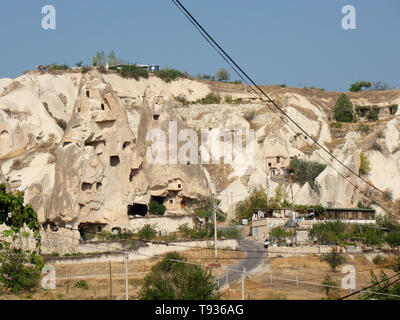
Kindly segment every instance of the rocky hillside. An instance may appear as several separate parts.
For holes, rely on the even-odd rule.
[[[290,129],[244,85],[228,84],[184,79],[167,83],[153,76],[139,81],[121,78],[117,73],[101,74],[94,70],[86,74],[75,72],[51,74],[28,73],[16,79],[0,79],[0,180],[6,181],[13,190],[25,191],[25,200],[34,206],[42,221],[76,226],[80,224],[97,224],[111,226],[126,226],[128,214],[143,214],[150,200],[162,201],[167,209],[167,214],[181,214],[195,199],[215,193],[220,200],[222,209],[232,217],[235,204],[246,197],[253,188],[266,187],[268,176],[268,191],[272,196],[276,187],[282,183],[288,199],[300,204],[332,204],[336,207],[355,207],[359,200],[373,204],[374,197],[392,209],[396,207],[336,162],[331,162],[335,168],[371,197],[366,198],[329,166],[318,176],[314,187],[288,180],[285,172],[292,157],[322,162],[321,156],[328,162],[332,161],[331,157],[315,146],[292,124]],[[360,165],[360,153],[364,152],[370,162],[371,171],[364,178],[396,198],[400,198],[400,109],[394,113],[390,106],[400,103],[400,91],[366,92],[347,94],[355,106],[372,106],[379,109],[379,120],[369,123],[365,120],[340,126],[332,125],[333,106],[340,93],[309,89],[266,87],[267,92],[299,124],[315,139],[357,173]],[[220,128],[232,133],[240,130],[255,129],[254,164],[204,164],[188,163],[151,164],[146,157],[149,149],[153,155],[160,151],[146,139],[149,131],[156,128],[166,133],[169,140],[171,122],[176,123],[178,133],[185,128],[195,129],[200,140],[200,131]],[[212,92],[223,98],[219,104],[199,104],[194,102]],[[177,149],[183,147],[185,140],[178,139]],[[369,127],[368,131],[360,127],[360,123]]]

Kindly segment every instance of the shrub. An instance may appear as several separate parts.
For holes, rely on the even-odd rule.
[[[157,234],[157,229],[156,231],[155,226],[148,224],[147,224],[144,226],[138,231],[137,236],[138,236],[140,240],[151,240],[155,238]]]
[[[400,246],[400,232],[396,232],[392,231],[386,235],[386,241],[390,247],[395,248]]]
[[[311,241],[315,240],[319,244],[325,245],[338,244],[343,242],[347,238],[346,231],[346,226],[340,221],[336,221],[332,222],[319,223],[314,225],[309,232],[309,238]]]
[[[64,64],[52,63],[54,64],[46,65],[45,68],[48,69],[46,70],[52,72],[50,71],[68,70],[69,68],[70,67],[66,64]]]
[[[296,157],[290,161],[290,170],[292,170],[294,177],[300,184],[304,184],[306,182],[310,183],[311,188],[314,188],[315,180],[319,175],[326,167],[326,165],[315,162],[308,161],[299,159]]]
[[[372,149],[380,152],[383,150],[381,145],[376,141],[372,144]]]
[[[231,104],[233,101],[232,96],[230,95],[228,95],[224,97],[225,104],[226,103]]]
[[[365,175],[369,173],[370,171],[370,163],[369,161],[363,152],[361,152],[360,155],[360,163],[359,174],[361,175]]]
[[[152,200],[149,205],[149,210],[150,214],[154,215],[161,216],[165,214],[166,208],[163,204],[161,204],[156,201]]]
[[[370,127],[369,126],[364,124],[360,124],[359,127],[359,131],[365,134],[368,134],[370,130]]]
[[[350,122],[354,120],[354,116],[353,105],[349,99],[346,94],[341,94],[337,100],[334,107],[334,117],[336,121],[345,122]]]
[[[81,280],[77,282],[76,282],[74,286],[75,287],[80,289],[87,290],[89,289],[89,287],[86,281],[85,280]]]
[[[398,105],[396,104],[394,104],[390,106],[390,111],[391,115],[395,115],[396,114],[398,109]]]
[[[367,114],[366,116],[368,120],[375,121],[379,120],[378,119],[378,113],[375,109],[371,109]]]
[[[220,104],[221,102],[221,98],[218,94],[212,93],[208,93],[204,98],[200,99],[197,100],[196,103],[203,104],[203,105],[210,104]]]
[[[334,287],[338,286],[338,283],[332,279],[329,275],[326,275],[325,279],[324,280],[321,284],[323,285],[323,290],[324,290],[326,295],[329,296],[329,293],[332,291],[336,291],[339,289]]]
[[[269,234],[270,239],[276,239],[278,242],[279,243],[286,239],[286,238],[290,238],[294,236],[295,236],[296,232],[295,230],[288,230],[280,226],[272,228]]]
[[[174,81],[180,78],[184,78],[186,76],[181,71],[171,68],[164,68],[154,73],[155,75],[164,81],[168,83],[172,81]]]
[[[371,82],[367,81],[360,81],[351,85],[350,90],[352,92],[358,92],[362,90],[362,88],[370,88],[371,86]]]
[[[139,80],[140,77],[142,77],[146,79],[148,78],[148,70],[141,68],[139,68],[136,64],[130,65],[132,64],[126,64],[128,65],[123,65],[119,71],[122,77],[127,78],[134,78],[135,80]]]
[[[342,128],[342,123],[338,122],[331,122],[331,127],[338,128],[338,129]]]
[[[192,228],[189,228],[187,224],[181,225],[178,229],[180,234],[186,239],[197,240],[208,239],[213,237],[214,233],[214,229],[213,224],[209,223],[208,223],[204,225],[197,225]]]
[[[327,254],[320,259],[322,261],[324,261],[328,263],[330,267],[332,272],[336,272],[337,267],[342,264],[346,261],[346,258],[337,251],[333,249],[332,252]]]
[[[379,266],[385,264],[387,261],[387,259],[381,255],[377,254],[379,255],[377,255],[373,258],[373,262],[374,264]]]
[[[236,225],[232,223],[228,225],[228,227],[224,230],[223,235],[224,237],[228,239],[234,239],[239,240],[243,239],[243,235],[242,231],[239,226]]]
[[[189,102],[184,94],[182,94],[178,95],[176,98],[175,96],[175,100],[183,104],[183,105],[187,105],[191,102]]]
[[[382,139],[380,138],[385,138],[385,137],[382,131],[379,131],[377,134],[377,138]]]
[[[145,278],[143,284],[137,298],[144,300],[218,300],[221,298],[216,281],[213,276],[210,270],[207,270],[197,265],[182,263],[187,261],[176,252],[171,252],[166,255],[164,259],[152,267],[151,271]]]

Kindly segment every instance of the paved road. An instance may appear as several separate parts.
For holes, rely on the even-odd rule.
[[[231,270],[226,272],[220,279],[220,287],[237,280],[238,274],[236,270],[243,270],[244,267],[247,273],[248,272],[257,267],[265,259],[266,255],[266,250],[263,245],[263,243],[257,242],[252,240],[244,239],[239,242],[239,248],[247,251],[245,257],[236,264],[230,267]]]

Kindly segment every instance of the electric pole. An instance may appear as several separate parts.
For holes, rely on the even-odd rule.
[[[126,249],[125,254],[125,279],[126,295],[126,300],[129,300],[128,289],[128,252]]]
[[[214,251],[215,259],[217,259],[217,226],[216,212],[215,195],[213,198],[213,210],[214,228]]]

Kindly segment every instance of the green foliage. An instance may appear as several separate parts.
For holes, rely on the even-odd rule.
[[[343,93],[339,97],[336,102],[334,108],[334,117],[336,121],[345,122],[351,122],[354,120],[354,116],[353,105],[347,95]]]
[[[393,248],[400,247],[400,232],[398,231],[392,231],[387,234],[385,239],[389,246]]]
[[[314,189],[315,179],[326,167],[326,165],[315,162],[298,159],[297,156],[290,161],[290,169],[292,170],[294,177],[300,184],[304,184],[307,181],[310,185]]]
[[[336,272],[337,267],[342,264],[345,263],[346,259],[344,256],[337,251],[333,249],[332,252],[329,253],[323,256],[320,260],[328,263],[331,269],[331,271]]]
[[[397,112],[398,108],[398,104],[394,104],[390,106],[390,111],[391,115],[395,115]]]
[[[212,198],[203,197],[196,200],[193,206],[193,210],[194,214],[195,214],[201,218],[213,219],[212,214],[213,216],[213,211],[214,207]],[[221,201],[218,199],[214,199],[215,203],[216,217],[218,222],[223,222],[227,219],[227,214],[222,211],[219,206]]]
[[[331,127],[340,129],[341,127],[342,129],[342,123],[340,122],[331,122],[330,125]]]
[[[219,300],[221,297],[215,280],[210,271],[202,269],[199,265],[186,264],[178,261],[187,261],[176,252],[172,252],[167,254],[163,260],[152,267],[151,272],[145,277],[144,282],[137,298],[143,300]]]
[[[335,244],[339,244],[343,242],[347,238],[346,233],[346,226],[340,221],[335,221],[333,222],[327,222],[315,224],[313,226],[309,232],[309,238],[311,241],[315,240],[319,244],[328,245]]]
[[[360,124],[358,130],[359,128],[359,131],[365,134],[368,134],[370,130],[370,127],[369,126],[364,124]]]
[[[366,116],[368,120],[375,121],[379,120],[378,119],[378,114],[377,110],[373,109],[371,109],[367,114]]]
[[[172,81],[174,81],[180,78],[185,78],[185,74],[180,71],[172,68],[164,68],[154,73],[155,75],[164,81],[168,83]]]
[[[289,230],[279,226],[276,227],[272,228],[269,234],[270,239],[276,239],[278,243],[280,243],[285,240],[285,239],[294,237],[296,234],[296,230]]]
[[[243,239],[243,234],[239,226],[236,225],[232,223],[228,225],[228,227],[224,230],[223,235],[224,237],[228,239],[234,239],[239,240]]]
[[[92,65],[95,66],[106,66],[106,60],[105,56],[104,51],[98,51],[96,54],[96,56],[92,58]]]
[[[151,240],[155,238],[157,234],[157,230],[155,229],[155,225],[146,224],[146,225],[141,228],[138,232],[137,235],[140,240]]]
[[[78,67],[82,67],[83,65],[83,61],[80,61],[74,64],[76,65],[74,66]]]
[[[52,64],[47,65],[43,66],[50,72],[53,71],[61,71],[68,70],[69,68],[69,66],[65,64],[62,64],[54,63]]]
[[[379,246],[384,243],[384,234],[382,230],[376,226],[374,225],[355,225],[349,236],[354,239],[356,239],[366,245]]]
[[[211,93],[208,94],[203,98],[196,100],[196,103],[203,104],[201,105],[214,104],[220,104],[221,102],[221,97],[217,94],[211,92]]]
[[[151,215],[154,215],[161,216],[165,214],[166,208],[163,204],[161,204],[156,201],[152,200],[149,205],[149,211]]]
[[[369,291],[378,292],[384,294],[377,294],[365,293],[359,298],[364,299],[385,300],[399,300],[399,297],[391,296],[389,295],[400,295],[400,283],[398,282],[391,285],[390,284],[394,279],[389,279],[385,272],[382,270],[380,274],[380,280],[373,271],[370,272],[371,280],[371,284],[374,285],[367,290]],[[396,269],[395,272],[399,272]]]
[[[13,248],[7,243],[2,242],[0,256],[0,283],[14,294],[24,291],[31,291],[38,286],[40,278],[40,268],[42,264],[35,263],[31,255],[19,249]]]
[[[138,81],[140,78],[141,77],[147,79],[148,77],[148,70],[141,68],[140,68],[135,64],[124,64],[126,65],[122,65],[121,69],[119,70],[118,71],[122,77],[127,78],[133,78]]]
[[[200,240],[213,238],[214,230],[213,224],[209,223],[208,223],[204,225],[196,225],[192,228],[189,228],[187,224],[181,225],[178,229],[180,234],[186,239],[195,240]]]
[[[376,265],[380,266],[386,263],[387,261],[387,259],[381,255],[377,254],[379,255],[376,255],[373,259],[373,263]]]
[[[231,95],[228,95],[224,97],[224,99],[225,103],[229,104],[233,103],[233,99]]]
[[[125,61],[119,58],[117,58],[115,53],[112,49],[108,56],[108,62],[109,66],[115,66],[117,65],[126,63]]]
[[[86,281],[85,280],[81,280],[77,282],[76,282],[74,286],[75,287],[80,289],[87,290],[89,289],[89,287]]]
[[[339,289],[334,287],[339,285],[338,284],[338,283],[332,279],[330,275],[328,273],[324,279],[321,284],[323,285],[323,290],[324,290],[326,295],[329,296],[329,293],[333,291],[337,291]]]
[[[135,234],[133,231],[125,229],[120,230],[120,229],[113,233],[112,232],[104,231],[97,233],[97,238],[100,240],[112,241],[119,240],[128,240],[133,239],[135,238]]]
[[[350,87],[350,91],[353,92],[358,92],[362,90],[362,88],[370,88],[371,86],[371,82],[367,81],[358,81],[360,82],[353,83]]]
[[[175,100],[181,103],[185,106],[189,104],[190,104],[190,100],[189,102],[184,94],[179,94],[176,98],[175,96]]]
[[[216,76],[217,80],[220,81],[228,81],[230,77],[230,75],[228,71],[226,69],[222,68],[221,69],[217,71]]]
[[[249,196],[249,197],[239,202],[236,206],[235,213],[236,221],[239,222],[243,219],[251,219],[253,214],[257,212],[259,208],[264,208],[268,207],[266,195],[264,189],[254,189]]]
[[[361,152],[360,155],[360,161],[359,174],[361,175],[365,175],[369,173],[370,171],[370,163],[369,161],[363,152]]]

